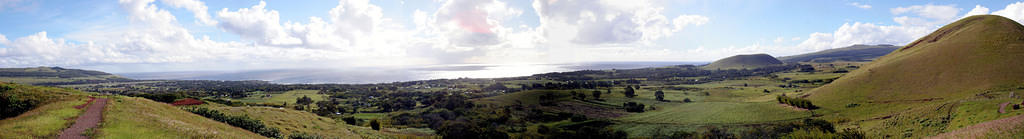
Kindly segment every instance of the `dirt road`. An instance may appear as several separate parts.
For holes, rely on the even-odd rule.
[[[107,98],[97,98],[91,102],[84,113],[77,118],[74,124],[70,127],[66,129],[60,134],[59,139],[87,139],[88,137],[82,135],[87,129],[91,128],[96,127],[102,118],[102,113],[104,108],[107,103]]]

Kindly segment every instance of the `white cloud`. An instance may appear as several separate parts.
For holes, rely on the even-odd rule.
[[[968,12],[963,16],[961,18],[970,16],[975,15],[982,15],[989,14],[989,10],[991,9],[982,6],[980,5],[976,5],[975,8],[974,8]]]
[[[872,6],[867,4],[863,4],[856,2],[851,2],[853,3],[848,3],[848,5],[863,9],[868,9],[872,8]]]
[[[0,44],[7,44],[9,41],[6,37],[5,35],[1,34],[0,35]]]
[[[1011,19],[1016,21],[1019,23],[1024,22],[1024,2],[1016,2],[1006,6],[1003,10],[996,11],[991,13],[992,14],[996,15],[1000,15]]]
[[[162,0],[162,2],[173,7],[180,8],[184,8],[192,12],[197,20],[195,23],[205,25],[214,25],[218,23],[212,19],[208,12],[207,13],[208,8],[205,3],[197,0]]]
[[[243,38],[246,39],[269,45],[298,45],[302,43],[301,39],[291,36],[284,29],[280,24],[280,19],[278,11],[265,9],[266,3],[262,1],[260,3],[249,8],[241,8],[234,12],[230,11],[226,8],[217,13],[219,19],[224,22],[218,26],[230,32],[238,34]]]
[[[797,49],[808,52],[845,47],[857,44],[881,44],[904,45],[935,30],[942,25],[947,24],[961,17],[959,13],[961,9],[953,5],[939,5],[927,4],[893,8],[889,10],[895,16],[892,20],[899,25],[883,25],[872,23],[855,22],[851,23],[845,23],[833,32],[829,33],[822,33],[818,32],[810,34],[808,39],[797,45]]]
[[[677,17],[670,21],[661,11],[665,8],[653,4],[648,1],[614,1],[610,0],[600,1],[534,1],[532,5],[540,18],[540,27],[545,36],[553,41],[560,41],[568,39],[576,44],[592,45],[597,44],[622,44],[643,43],[669,36],[678,31],[683,26],[691,24],[698,25],[706,23],[708,18],[697,15],[686,15]]]
[[[929,25],[934,25],[942,23],[947,23],[958,18],[958,13],[962,10],[954,5],[938,5],[928,4],[926,5],[916,5],[905,7],[899,7],[891,9],[891,13],[895,15],[909,14],[913,14],[920,17],[901,16],[896,18],[904,18],[902,24]],[[926,20],[931,20],[934,22],[920,22]]]
[[[76,41],[66,41],[43,32],[10,40],[0,34],[0,64],[5,67],[34,66],[115,65],[119,64],[188,65],[253,68],[279,68],[283,65],[306,66],[338,66],[343,67],[424,64],[472,63],[551,63],[589,61],[605,59],[638,60],[658,60],[667,57],[681,57],[682,51],[674,51],[651,43],[693,26],[708,24],[710,18],[698,15],[664,15],[664,8],[647,1],[566,1],[531,5],[540,17],[541,25],[533,27],[517,22],[525,11],[499,0],[444,0],[436,11],[414,11],[412,16],[415,27],[407,28],[385,17],[381,8],[365,0],[340,0],[337,6],[326,12],[328,17],[309,17],[307,21],[281,21],[281,12],[267,8],[268,3],[264,2],[238,9],[221,9],[211,16],[204,2],[193,0],[160,0],[158,5],[156,0],[119,0],[120,5],[131,22],[127,25],[67,33],[72,34],[88,34],[89,37],[71,37]],[[241,41],[214,41],[206,36],[194,36],[193,31],[183,27],[175,16],[163,8],[181,8],[192,12],[196,23],[202,25],[215,25],[219,30],[240,36]]]

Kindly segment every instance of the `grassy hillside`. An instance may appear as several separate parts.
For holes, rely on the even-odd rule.
[[[1024,62],[1018,59],[1024,59],[1024,27],[1012,20],[1000,16],[980,15],[965,18],[945,26],[932,33],[861,68],[843,76],[832,83],[813,90],[807,97],[823,108],[834,121],[853,121],[848,126],[865,128],[870,131],[877,131],[874,136],[918,137],[934,135],[958,127],[950,127],[950,119],[977,114],[973,112],[958,112],[965,104],[962,100],[984,95],[1006,95],[1024,86]]]
[[[763,67],[773,65],[779,65],[784,63],[769,55],[765,54],[754,54],[750,55],[737,55],[718,60],[701,68],[711,70],[720,69],[749,69]]]
[[[231,115],[246,115],[262,121],[269,126],[280,129],[283,135],[286,136],[296,133],[303,133],[333,138],[389,138],[389,136],[382,134],[367,127],[348,125],[343,122],[330,118],[318,116],[312,113],[288,109],[284,109],[265,107],[209,107]]]
[[[93,137],[102,138],[137,138],[141,137],[150,138],[266,138],[259,135],[240,128],[206,118],[177,108],[165,103],[157,102],[142,98],[117,96],[111,99],[103,115],[104,120],[101,124],[98,133]]]
[[[886,45],[855,45],[851,46],[826,50],[810,53],[790,56],[780,57],[778,59],[784,62],[789,63],[806,62],[823,63],[841,61],[861,62],[870,61],[890,53],[895,50],[901,48],[900,46]]]
[[[85,94],[74,90],[46,87],[22,85],[0,82],[0,93],[0,99],[16,100],[30,103],[33,107],[29,110],[17,116],[0,120],[0,138],[52,138],[57,136],[61,130],[70,126],[78,115],[84,111],[84,109],[76,109],[75,106],[84,105],[88,99]],[[14,109],[10,106],[5,106],[4,111]],[[13,115],[18,113],[9,113]]]

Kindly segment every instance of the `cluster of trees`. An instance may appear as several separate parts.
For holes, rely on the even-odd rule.
[[[646,105],[634,102],[627,102],[623,104],[624,109],[628,112],[644,112],[645,106]]]
[[[570,94],[573,98],[573,99],[582,100],[586,100],[587,97],[585,93],[578,93],[575,91],[571,91]]]
[[[327,137],[315,134],[313,134],[302,132],[294,132],[288,136],[288,139],[325,139],[329,137]]]
[[[631,86],[626,85],[628,86],[625,86],[624,91],[624,96],[628,98],[632,98],[636,96],[637,96],[635,92],[635,88],[634,90]],[[639,89],[639,86],[637,86],[637,89]]]
[[[656,100],[661,101],[667,101],[664,98],[664,92],[661,90],[657,90],[659,91],[656,91],[654,95],[655,95],[656,99]]]
[[[32,109],[36,106],[39,102],[33,99],[29,99],[26,97],[19,97],[18,94],[7,92],[15,88],[10,86],[4,85],[0,85],[0,109],[0,119],[4,119],[9,117],[13,117]]]
[[[827,121],[818,119],[807,119],[800,121],[759,126],[750,126],[750,129],[742,132],[730,132],[728,128],[713,127],[715,126],[704,127],[703,132],[695,133],[696,132],[679,131],[668,134],[661,133],[660,128],[654,132],[653,138],[706,138],[710,139],[729,138],[753,138],[757,139],[764,138],[823,138],[846,139],[861,139],[865,138],[864,133],[856,129],[848,129],[841,131],[836,130],[834,125]]]
[[[777,101],[782,104],[785,104],[800,108],[808,109],[813,110],[813,109],[817,109],[818,107],[814,105],[808,100],[801,98],[782,96],[777,96]]]
[[[545,106],[553,106],[557,103],[558,95],[557,97],[554,93],[548,92],[547,93],[540,95],[538,99],[540,105]]]
[[[601,87],[605,88],[610,87],[618,83],[617,81],[613,82],[614,81],[598,81],[576,80],[570,80],[563,83],[556,83],[550,82],[542,84],[538,83],[527,85],[521,85],[523,90],[540,89],[561,89],[565,90],[570,89],[595,89]]]
[[[279,129],[267,126],[263,124],[263,122],[258,120],[249,118],[249,117],[244,115],[236,116],[232,116],[224,114],[216,110],[210,109],[203,107],[194,107],[190,108],[182,108],[188,111],[211,119],[244,129],[248,130],[266,137],[273,138],[281,138],[281,134]]]

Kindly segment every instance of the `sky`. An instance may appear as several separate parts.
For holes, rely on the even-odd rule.
[[[62,0],[58,1],[0,0],[0,67],[21,67],[54,66],[93,69],[111,72],[143,72],[325,68],[398,67],[463,64],[526,64],[631,61],[672,61],[705,62],[739,54],[765,53],[775,56],[793,55],[859,44],[882,44],[903,45],[929,33],[942,26],[967,16],[986,14],[1000,15],[1019,22],[1024,21],[1024,1],[872,1],[766,0],[744,1],[722,0],[339,0],[316,0],[300,1],[278,0],[117,0]]]

